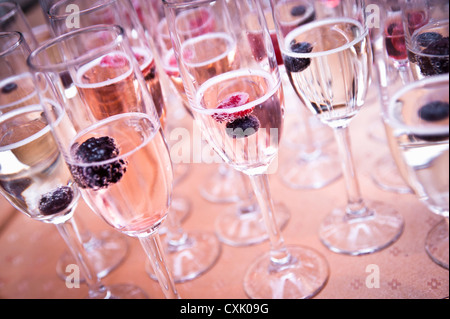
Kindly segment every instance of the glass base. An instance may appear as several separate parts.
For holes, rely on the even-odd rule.
[[[396,241],[402,233],[404,225],[403,218],[392,208],[382,203],[373,201],[375,202],[367,202],[367,211],[364,216],[354,217],[349,217],[346,213],[345,208],[341,209],[335,209],[322,223],[319,230],[319,236],[323,244],[331,250],[337,253],[352,255],[359,255],[372,253],[383,249]]]
[[[240,207],[234,207],[218,216],[215,222],[215,230],[218,237],[221,242],[228,245],[237,247],[253,245],[264,241],[268,239],[268,235],[263,218],[259,210],[259,206],[256,204],[245,212],[239,212]],[[279,229],[283,229],[287,224],[290,218],[290,214],[286,206],[281,203],[274,203],[275,215]]]
[[[99,278],[103,278],[120,265],[124,260],[128,251],[128,243],[126,237],[115,231],[104,231],[99,234],[94,236],[84,245],[87,253]],[[56,270],[59,277],[64,280],[67,278],[66,267],[71,264],[77,264],[71,253],[67,251],[62,254],[57,263]],[[84,282],[84,278],[80,277],[80,282]]]
[[[298,246],[286,246],[291,256],[291,262],[277,269],[271,269],[273,266],[270,259],[270,252],[264,254],[257,259],[248,269],[244,278],[244,290],[250,298],[257,299],[301,299],[310,298],[317,294],[325,285],[328,279],[329,271],[327,260],[321,254],[310,248]]]
[[[431,259],[436,263],[444,268],[449,269],[449,229],[448,218],[446,218],[431,229],[428,234],[426,239],[425,246],[426,251]]]
[[[182,244],[178,245],[172,245],[166,242],[164,243],[166,263],[171,272],[174,282],[179,283],[191,280],[199,276],[207,271],[215,265],[221,254],[221,245],[215,234],[204,232],[188,232],[186,241]],[[146,261],[146,272],[153,280],[157,280],[150,262]]]
[[[385,155],[378,159],[373,167],[372,175],[372,179],[377,186],[384,190],[401,194],[410,194],[414,192],[411,189],[405,182],[401,176],[396,165],[394,161],[390,155]]]
[[[103,296],[90,295],[86,298],[91,299],[149,299],[147,293],[140,288],[136,286],[129,284],[115,284],[117,285],[106,286],[109,292],[106,296],[102,295]]]
[[[185,222],[184,221],[189,215],[191,211],[191,202],[186,198],[181,196],[175,195],[172,199],[171,205],[169,209],[169,214],[175,218],[181,223]],[[158,230],[159,234],[162,235],[166,233],[167,232],[167,228],[164,223]]]
[[[315,154],[311,154],[302,156],[301,154],[293,154],[293,156],[286,156],[286,160],[280,170],[280,175],[283,182],[289,187],[295,189],[319,189],[335,181],[342,176],[341,163],[339,158],[331,153],[328,153],[324,150],[317,150]]]
[[[237,174],[240,174],[232,168],[225,164],[220,164],[218,169],[208,178],[205,181],[200,188],[200,193],[203,198],[210,202],[221,204],[239,202],[241,194],[245,194],[245,192],[240,185],[242,184],[241,177]]]

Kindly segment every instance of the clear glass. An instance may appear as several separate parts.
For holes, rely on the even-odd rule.
[[[92,210],[118,231],[133,237],[138,237],[154,268],[163,292],[167,298],[180,298],[167,266],[157,230],[166,218],[171,199],[173,178],[172,167],[167,146],[164,139],[158,114],[146,84],[138,62],[121,26],[105,25],[95,25],[64,34],[48,42],[32,53],[28,59],[28,63],[35,76],[45,112],[64,158],[83,197]]]
[[[210,165],[212,171],[210,177],[202,182],[198,187],[203,198],[211,202],[220,204],[235,203],[232,207],[220,213],[215,223],[215,231],[221,242],[234,246],[246,246],[267,240],[267,235],[257,202],[252,192],[248,192],[249,184],[248,178],[243,180],[241,174],[224,163],[216,165]],[[144,17],[156,16],[152,19],[148,18],[143,21],[155,41],[159,57],[166,75],[170,80],[171,86],[181,98],[184,106],[192,117],[192,112],[189,107],[172,45],[162,2],[154,1],[138,1],[134,4],[140,11]],[[210,11],[203,7],[189,15],[182,15],[179,19],[179,24],[183,19],[188,26],[190,18],[196,17],[196,29],[200,30],[210,23],[209,17]],[[279,210],[278,221],[281,227],[285,226],[290,217],[289,213],[284,205],[277,204]]]
[[[407,53],[411,69],[414,79],[418,80],[430,76],[449,73],[449,2],[444,0],[436,0],[432,1],[420,0],[407,0],[403,5],[403,22],[405,34]]]
[[[32,51],[34,49],[39,45],[35,38],[31,29],[30,25],[23,12],[20,5],[16,2],[10,1],[0,2],[0,32],[21,32],[26,42]]]
[[[27,41],[19,41],[19,37],[15,37],[13,33],[5,33],[0,38],[0,67],[2,70],[0,77],[0,114],[16,109],[23,106],[39,104],[39,97],[27,65],[26,60],[30,53]],[[118,236],[116,232],[106,231],[101,234],[95,234],[90,232],[83,222],[81,218],[77,215],[77,227],[80,233],[86,251],[99,277],[103,278],[123,262],[126,256],[128,249],[128,244],[124,236]],[[67,265],[76,263],[71,251],[66,251],[60,257],[57,263],[56,268],[57,273],[61,278],[65,279],[67,275],[66,270]],[[31,30],[28,30],[30,35],[32,35]]]
[[[407,53],[402,18],[401,4],[397,1],[387,0],[379,0],[371,3],[378,6],[380,27],[370,29],[370,35],[372,46],[374,53],[378,50],[379,59],[374,65],[375,69],[383,68],[385,71],[375,70],[373,78],[372,87],[377,87],[381,96],[384,90],[380,90],[380,86],[397,86],[396,82],[400,81],[404,85],[408,83],[412,80]],[[379,142],[385,151],[375,160],[371,174],[373,180],[376,185],[384,190],[401,194],[407,194],[412,193],[411,188],[406,184],[399,171],[391,155],[387,146],[387,140],[380,109],[380,118],[369,127],[369,137],[371,133],[375,141]],[[383,98],[380,98],[378,103],[383,103]]]
[[[347,204],[343,207],[336,207],[333,211],[322,223],[319,230],[319,236],[324,245],[334,252],[352,255],[369,254],[384,248],[396,241],[402,233],[404,223],[402,217],[391,207],[378,201],[366,201],[362,197],[351,150],[349,124],[363,106],[370,81],[372,57],[365,17],[365,7],[363,1],[342,1],[332,6],[324,2],[310,1],[315,5],[316,19],[292,30],[286,30],[283,26],[282,14],[286,0],[272,0],[274,20],[277,26],[278,38],[287,73],[296,92],[305,102],[309,110],[320,120],[333,128],[341,158],[341,164],[346,186]]]
[[[280,176],[282,181],[289,187],[295,189],[319,189],[335,181],[342,176],[341,172],[335,169],[336,165],[339,165],[339,160],[335,153],[324,147],[327,134],[322,135],[324,141],[319,141],[318,137],[311,139],[313,131],[317,137],[325,126],[321,125],[315,127],[311,124],[310,117],[303,114],[298,114],[297,120],[292,129],[286,129],[284,142],[295,141],[292,150],[288,148],[283,149],[285,155],[282,159],[283,163],[280,169]],[[284,2],[282,11],[283,19],[283,27],[287,30],[294,27],[311,21],[315,19],[315,14],[314,7],[307,1],[299,0]],[[292,89],[286,74],[281,53],[279,46],[270,3],[270,0],[262,0],[260,2],[263,8],[264,14],[270,35],[274,48],[282,79],[285,94],[291,94]],[[289,95],[289,99],[291,105],[286,105],[286,109],[296,113],[300,113],[298,109],[303,107],[303,102],[297,97],[293,98]],[[258,17],[251,13],[247,19],[249,24]],[[305,139],[298,139],[299,134],[304,134]],[[290,12],[292,10],[297,10],[293,16]]]
[[[443,217],[443,221],[431,229],[426,240],[425,248],[430,257],[438,264],[448,269],[449,265],[449,244],[448,240],[449,230],[448,226],[449,212],[449,80],[448,74],[427,78],[407,85],[395,94],[390,101],[388,108],[384,114],[392,152],[399,169],[404,175],[420,200],[425,204],[430,211]]]
[[[88,297],[97,299],[116,298],[147,298],[146,293],[137,287],[125,284],[107,287],[100,281],[83,245],[79,231],[73,217],[79,198],[79,190],[73,182],[71,175],[56,142],[44,114],[42,105],[38,103],[21,106],[0,115],[0,192],[14,207],[34,220],[54,224],[70,249],[84,279],[89,289]],[[20,41],[25,41],[20,33],[15,32],[10,34]],[[4,37],[5,33],[0,33],[0,37]]]
[[[169,87],[170,93],[176,94],[180,99],[184,108],[191,117],[192,113],[188,106],[188,102],[177,63],[172,45],[162,2],[160,1],[149,1],[139,0],[134,3],[136,10],[141,13],[143,17],[142,21],[154,43],[163,70],[166,76],[169,80]],[[217,169],[214,168],[211,178],[205,181],[199,186],[200,194],[207,200],[214,203],[232,203],[240,200],[239,189],[232,186],[239,182],[239,178],[227,165],[223,164]],[[208,25],[208,10],[200,10],[196,28],[202,30],[202,24]],[[189,19],[189,16],[184,16],[179,19]]]
[[[102,24],[120,25],[124,29],[144,77],[147,87],[151,94],[154,104],[157,109],[160,120],[164,128],[166,118],[166,108],[161,86],[158,69],[156,65],[155,56],[155,51],[153,45],[146,36],[145,31],[133,6],[130,0],[107,0],[99,2],[95,2],[88,0],[66,0],[55,2],[48,10],[48,17],[54,34],[59,35],[81,28],[93,25]],[[77,5],[79,13],[75,19],[71,11],[66,8],[72,8]]]
[[[276,221],[276,215],[268,183],[268,174],[277,170],[269,167],[277,154],[283,128],[284,101],[279,72],[274,50],[259,1],[165,1],[164,6],[173,46],[191,111],[207,140],[226,163],[249,176],[266,226],[271,247],[270,251],[259,258],[249,267],[244,278],[244,289],[250,298],[306,298],[315,295],[326,283],[328,276],[328,264],[324,257],[310,248],[286,246]],[[208,17],[208,23],[197,27],[195,16]],[[254,24],[248,25],[246,17],[253,11],[259,18],[254,20]],[[286,277],[293,285],[285,285]]]
[[[313,117],[306,109],[303,103],[293,89],[285,70],[284,65],[279,66],[282,79],[283,87],[286,101],[289,101],[291,105],[286,105],[286,111],[291,121],[290,126],[286,126],[286,133],[280,153],[280,158],[281,166],[279,175],[284,184],[293,189],[320,189],[336,181],[343,176],[340,169],[336,169],[340,164],[339,158],[336,154],[334,139],[331,129]]]

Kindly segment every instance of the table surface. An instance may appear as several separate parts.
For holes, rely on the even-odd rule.
[[[285,205],[290,213],[290,220],[282,232],[286,243],[311,247],[323,254],[329,263],[330,274],[327,284],[314,298],[321,299],[346,298],[350,299],[401,298],[421,299],[426,298],[446,298],[449,294],[449,273],[430,259],[424,249],[424,241],[429,230],[442,219],[433,214],[412,194],[401,194],[381,189],[373,182],[372,175],[376,162],[389,152],[384,137],[378,108],[378,89],[373,85],[369,92],[367,103],[350,125],[353,151],[363,197],[382,201],[394,207],[404,217],[405,225],[402,235],[395,243],[376,253],[360,256],[350,256],[331,252],[320,241],[318,234],[319,225],[336,205],[345,205],[345,186],[342,178],[322,188],[313,190],[288,188],[282,180],[279,170],[269,177],[273,199]],[[59,258],[67,249],[55,226],[35,221],[18,212],[1,196],[0,203],[0,298],[10,299],[17,298],[85,298],[87,294],[87,285],[69,289],[56,272],[56,264]],[[261,254],[269,250],[268,240],[258,244],[242,247],[233,247],[222,243],[221,254],[216,264],[208,271],[199,277],[176,285],[181,297],[188,299],[243,299],[247,297],[242,285],[245,273],[251,263]],[[188,174],[174,188],[174,196],[189,199],[191,206],[190,214],[183,223],[183,227],[187,232],[198,231],[214,233],[214,222],[220,214],[236,208],[236,203],[222,204],[209,202],[202,197],[199,187],[218,170],[218,164],[188,164]],[[146,257],[138,240],[118,233],[128,242],[128,254],[122,263],[102,280],[107,285],[130,283],[140,286],[151,299],[164,298],[159,285],[149,277],[145,269]],[[297,121],[306,114],[288,86],[286,90],[286,128],[278,159],[278,167],[297,154],[300,146],[295,143],[294,135]],[[95,236],[104,231],[115,231],[89,209],[81,200],[75,215]],[[365,283],[372,274],[374,266],[379,272],[379,287],[371,287]],[[186,115],[182,122],[187,128],[192,128],[192,121]],[[336,145],[331,138],[326,145],[333,151]],[[326,136],[331,136],[331,132],[326,130]]]

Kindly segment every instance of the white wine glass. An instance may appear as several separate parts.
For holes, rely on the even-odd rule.
[[[404,87],[393,96],[384,114],[385,123],[388,128],[391,150],[398,166],[400,171],[404,173],[405,178],[414,190],[416,195],[432,213],[442,216],[442,220],[429,231],[425,243],[425,250],[434,262],[449,270],[449,89],[449,74],[432,76],[412,83]]]
[[[165,261],[164,253],[161,246],[158,229],[166,218],[170,206],[173,180],[172,166],[167,146],[162,132],[158,114],[131,46],[122,27],[115,25],[95,25],[64,34],[42,45],[29,56],[28,63],[35,77],[46,114],[65,160],[84,199],[91,208],[111,226],[122,233],[139,239],[154,269],[163,292],[167,298],[180,298]],[[52,90],[44,91],[47,86]]]
[[[367,201],[362,197],[350,144],[349,125],[351,121],[363,107],[371,76],[372,57],[366,22],[364,1],[355,1],[349,0],[341,1],[334,6],[327,6],[312,0],[316,8],[316,20],[289,31],[285,32],[279,20],[279,10],[286,0],[271,0],[274,18],[277,28],[278,38],[285,65],[290,81],[298,95],[305,101],[307,108],[322,121],[333,128],[341,157],[341,163],[346,187],[347,203],[344,207],[336,207],[322,223],[319,230],[319,236],[324,245],[334,252],[352,255],[369,254],[384,248],[396,241],[402,233],[404,224],[402,216],[394,209],[388,205],[379,201]]]
[[[280,76],[274,50],[259,1],[186,1],[164,0],[165,11],[176,57],[191,110],[206,139],[227,164],[249,176],[254,191],[259,204],[270,242],[271,249],[249,266],[244,278],[244,289],[250,298],[306,298],[314,296],[323,288],[328,278],[328,263],[322,255],[308,247],[286,245],[276,221],[276,214],[268,184],[268,174],[276,171],[276,167],[269,168],[277,154],[283,127],[284,105]],[[180,18],[202,9],[209,10],[214,17],[210,24],[215,27],[213,32],[200,34],[183,29],[185,23]],[[245,19],[252,9],[259,17],[251,28],[251,37]],[[224,51],[221,55],[211,55],[217,49]],[[289,279],[289,285],[285,284]]]

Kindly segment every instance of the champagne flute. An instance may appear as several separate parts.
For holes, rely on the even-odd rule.
[[[426,238],[425,247],[426,251],[433,261],[449,270],[449,117],[449,79],[448,75],[438,75],[414,82],[404,87],[393,96],[384,114],[386,124],[392,152],[400,171],[404,173],[406,179],[414,190],[416,195],[432,213],[442,216],[443,220],[431,229]]]
[[[151,42],[147,41],[144,29],[135,10],[130,0],[106,0],[98,2],[94,2],[89,0],[66,0],[59,1],[50,6],[47,13],[53,31],[57,36],[78,28],[99,24],[114,24],[123,27],[132,46],[133,53],[138,61],[139,65],[144,77],[147,87],[150,92],[162,124],[164,127],[166,116],[166,108],[159,78],[159,74],[154,56],[155,52]],[[73,17],[71,11],[67,9],[69,5],[78,7],[79,12],[76,19],[72,21]]]
[[[145,19],[147,28],[154,30],[153,35],[160,58],[162,66],[174,89],[180,98],[184,107],[189,115],[193,116],[188,104],[188,102],[170,38],[169,30],[161,1],[150,1],[152,6],[145,5],[145,1],[140,1],[141,7],[146,16],[153,16],[154,19]],[[241,187],[232,187],[239,183],[240,177],[225,164],[221,162],[217,170],[214,166],[214,172],[212,176],[203,182],[200,188],[200,194],[207,200],[214,203],[227,203],[240,202]],[[189,14],[185,14],[179,17],[180,24],[183,32],[192,32],[198,35],[214,31],[215,28],[211,11],[207,8],[193,9]],[[212,51],[211,56],[220,54],[220,51]]]
[[[205,180],[200,188],[201,195],[208,201],[216,203],[227,203],[236,202],[233,206],[219,215],[215,222],[215,231],[220,241],[228,245],[237,246],[251,245],[266,240],[267,236],[258,205],[251,189],[248,178],[241,173],[237,172],[224,163],[213,166],[214,172],[211,177]],[[138,1],[140,11],[150,33],[155,40],[157,51],[165,71],[182,100],[190,115],[192,116],[188,103],[186,95],[172,45],[162,2],[149,1],[151,2]],[[214,18],[210,9],[203,7],[189,11],[178,18],[178,24],[184,29],[180,32],[192,32],[198,35],[215,32]],[[281,228],[285,226],[290,217],[288,210],[282,203],[275,203],[278,212],[277,219]],[[222,54],[221,48],[217,48],[209,54],[211,59]]]
[[[343,174],[334,168],[339,164],[338,158],[329,150],[324,147],[331,130],[328,127],[317,121],[315,128],[311,122],[312,116],[306,115],[306,112],[301,112],[304,102],[297,97],[293,97],[289,96],[290,105],[286,106],[288,110],[292,107],[292,112],[296,113],[297,118],[286,132],[285,141],[293,141],[295,149],[284,148],[283,164],[280,170],[280,176],[282,181],[289,187],[295,189],[319,189],[337,180]],[[303,0],[291,0],[280,3],[277,9],[280,13],[280,20],[283,26],[284,33],[315,19],[315,9],[312,2]],[[284,64],[279,46],[271,7],[270,0],[260,0],[261,4],[264,10],[264,14],[275,51],[277,60],[282,78],[285,94],[294,93],[290,85],[285,69]],[[257,16],[250,14],[247,20],[250,25]],[[251,32],[249,36],[256,36]],[[299,140],[299,135],[304,138]],[[313,138],[313,131],[316,138]]]
[[[69,171],[59,150],[39,100],[27,98],[29,93],[22,100],[23,104],[0,115],[0,192],[17,209],[35,220],[55,225],[71,251],[89,288],[89,298],[147,298],[146,294],[140,288],[130,285],[124,285],[104,286],[98,277],[85,249],[73,215],[79,199],[79,191],[73,182]],[[15,45],[21,45],[25,50],[29,50],[21,33],[17,32],[0,33],[0,39],[8,38],[11,45],[8,52],[2,52],[3,55],[16,54]],[[43,87],[44,95],[48,92],[47,87]],[[21,91],[19,87],[14,90]]]
[[[411,69],[414,79],[418,80],[429,76],[449,73],[449,2],[442,0],[427,1],[423,0],[408,0],[403,4],[402,13],[405,35],[407,53]]]
[[[47,7],[47,15],[54,33],[59,35],[80,27],[98,24],[116,24],[123,27],[131,43],[134,55],[138,61],[146,83],[158,112],[163,129],[167,126],[167,107],[166,107],[161,84],[161,77],[159,73],[155,51],[154,43],[147,36],[144,28],[141,22],[142,14],[138,14],[130,0],[109,0],[98,2],[94,2],[86,0],[64,1],[58,1],[52,4],[42,7]],[[173,204],[171,208],[174,212],[171,216],[175,214],[182,219],[188,215],[189,204],[181,198],[174,198]],[[76,21],[72,21],[71,13],[65,9],[70,5],[74,5],[78,6],[80,13]]]
[[[279,21],[279,13],[275,8],[285,0],[272,0],[279,41],[286,69],[296,93],[306,102],[308,109],[323,122],[333,128],[340,152],[347,194],[347,205],[343,207],[336,207],[320,226],[319,235],[325,246],[335,252],[352,255],[372,253],[386,247],[398,239],[403,229],[403,218],[391,207],[378,201],[367,201],[362,198],[352,154],[348,127],[351,121],[363,106],[370,80],[372,57],[365,18],[365,9],[363,1],[341,1],[334,6],[322,7],[322,11],[316,10],[316,20],[301,26],[285,34]]]
[[[31,50],[35,49],[38,45],[38,43],[32,32],[30,25],[23,12],[20,6],[17,2],[7,1],[0,3],[0,31],[6,32],[11,31],[17,31],[22,33],[25,40]]]
[[[67,33],[47,42],[31,53],[28,63],[35,76],[44,104],[45,112],[66,161],[83,197],[90,207],[111,226],[122,233],[139,239],[153,266],[164,295],[168,298],[180,298],[167,266],[157,230],[166,218],[170,204],[173,178],[170,157],[162,132],[158,114],[131,46],[122,27],[115,25],[95,25]],[[47,86],[52,89],[47,97],[42,89]],[[59,53],[57,59],[49,60],[49,54]],[[71,95],[66,95],[65,90],[71,90]],[[71,84],[64,87],[63,82]],[[66,75],[61,79],[61,72]]]
[[[405,84],[411,81],[412,77],[409,66],[407,55],[402,17],[401,5],[398,1],[384,0],[379,0],[372,3],[379,7],[380,17],[380,27],[371,30],[371,36],[372,48],[374,55],[378,55],[374,66],[377,71],[376,82],[380,91],[380,96],[383,95],[383,89],[379,86],[396,86],[396,82],[399,81]],[[385,152],[375,161],[371,176],[375,184],[381,189],[402,194],[407,194],[412,192],[411,188],[407,185],[399,172],[397,167],[387,147]],[[383,143],[385,146],[387,141],[382,118],[380,111],[379,121],[374,121],[371,125],[369,135],[373,136],[375,141]],[[383,97],[378,101],[383,104]],[[379,68],[383,68],[384,72],[380,72]]]
[[[264,219],[271,245],[271,250],[257,259],[249,268],[244,278],[244,289],[250,298],[304,298],[313,296],[324,286],[328,277],[328,264],[322,255],[309,248],[298,246],[286,246],[275,218],[276,214],[269,189],[268,181],[269,167],[277,153],[283,127],[283,93],[274,50],[267,28],[261,6],[258,1],[186,1],[164,0],[165,11],[176,57],[191,110],[204,135],[215,150],[229,165],[249,176]],[[201,35],[180,30],[183,25],[178,18],[205,7],[214,15],[215,35]],[[261,40],[251,41],[247,35],[249,30],[245,18],[252,9],[259,15],[259,26],[252,26],[252,32],[257,27],[262,35]],[[223,55],[210,60],[207,55],[219,42],[225,50]]]
[[[30,49],[26,41],[15,41],[16,37],[11,33],[4,35],[0,40],[0,68],[2,72],[0,76],[0,114],[13,110],[22,106],[32,105],[40,103],[38,95],[30,72],[26,63],[26,60],[30,53]],[[106,231],[99,234],[92,234],[85,226],[81,219],[77,217],[77,225],[80,233],[87,253],[97,273],[100,278],[104,277],[122,263],[126,256],[128,249],[128,242],[123,236],[111,231]],[[56,267],[57,274],[62,278],[65,279],[67,275],[66,270],[67,265],[75,263],[72,253],[66,250],[59,258]],[[17,15],[17,12],[21,12],[19,7],[14,11],[16,14],[14,21],[18,22],[23,15]],[[25,22],[20,23],[16,23],[16,26],[25,28],[29,25]],[[34,38],[31,29],[27,29],[25,33]]]

